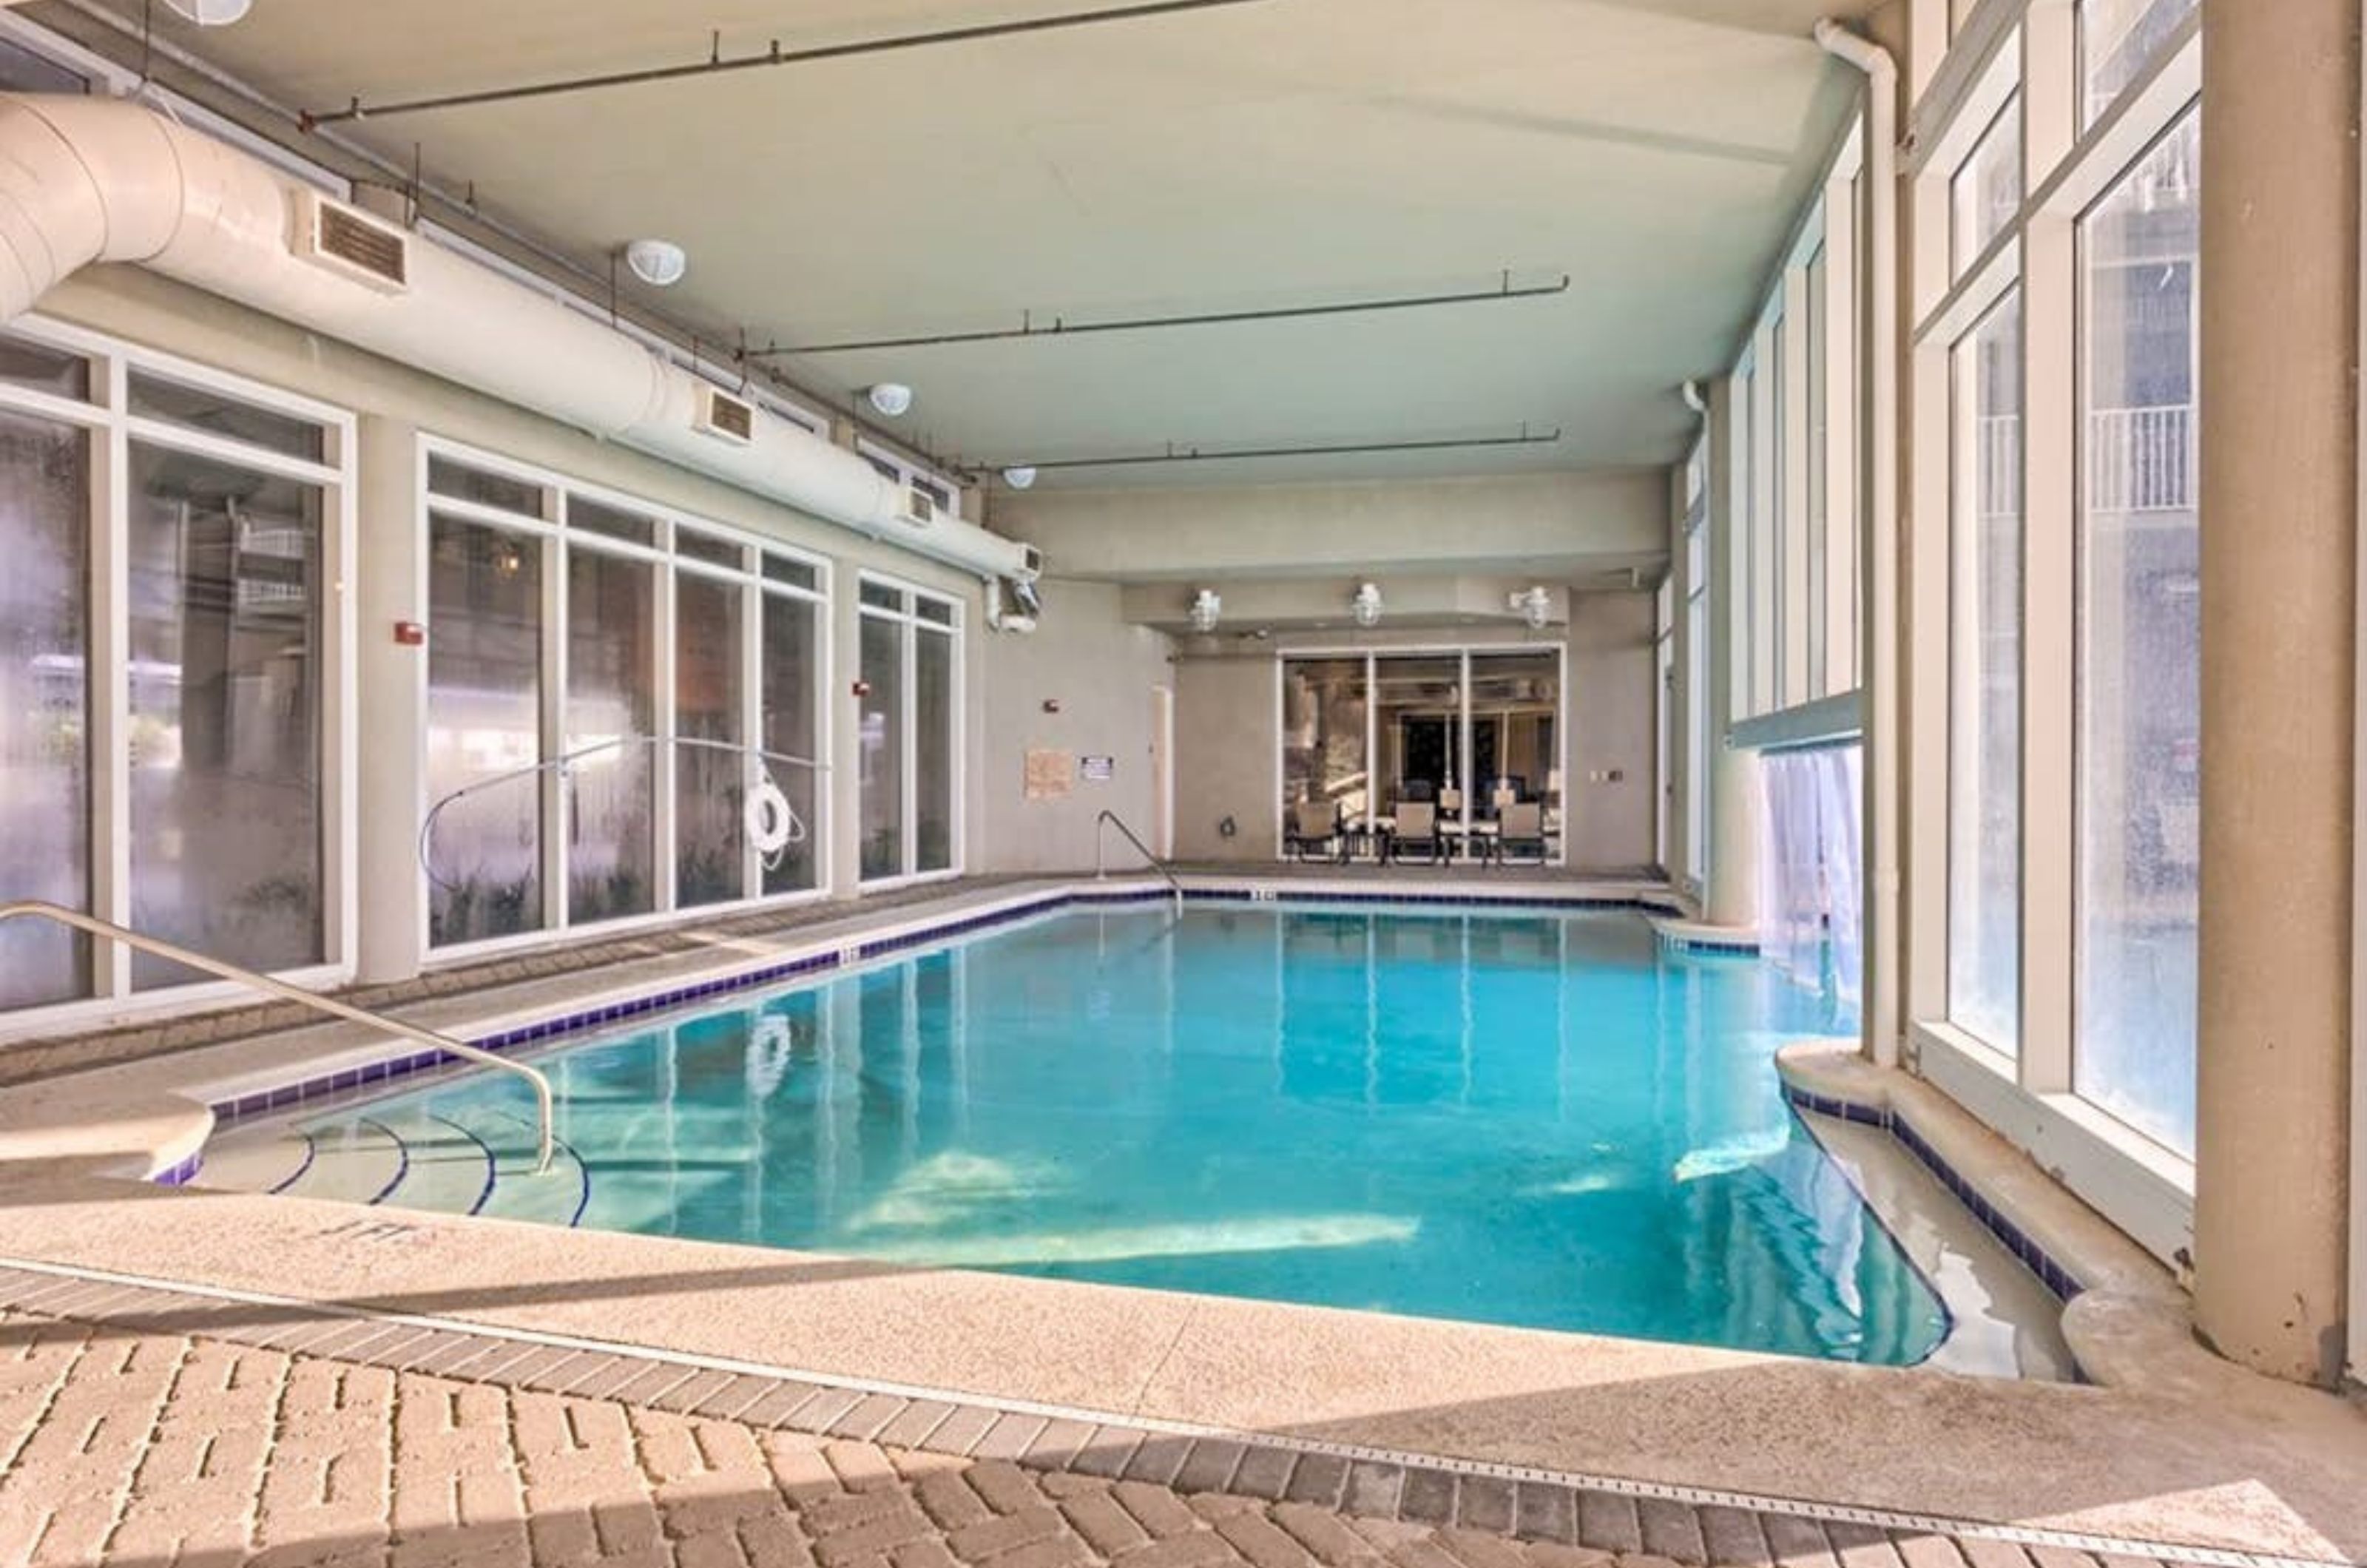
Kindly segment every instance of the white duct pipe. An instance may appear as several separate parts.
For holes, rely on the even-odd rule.
[[[1898,411],[1897,66],[1888,51],[1828,17],[1817,23],[1813,37],[1821,47],[1863,73],[1867,80],[1866,182],[1868,192],[1868,456],[1862,558],[1863,602],[1871,608],[1865,683],[1866,807],[1863,815],[1868,889],[1863,1017],[1872,1058],[1878,1066],[1897,1066],[1901,1037],[1901,942],[1899,666],[1897,558],[1899,414]]]
[[[955,518],[906,522],[902,491],[858,457],[759,407],[745,446],[701,432],[694,422],[701,381],[642,344],[488,268],[412,236],[405,289],[386,293],[298,255],[289,241],[309,190],[255,158],[128,100],[0,95],[0,322],[19,317],[63,279],[94,262],[135,263],[163,275],[990,579],[1031,574],[1028,547]]]
[[[1688,409],[1699,418],[1706,421],[1709,414],[1709,408],[1698,382],[1689,378],[1681,387],[1682,395]]]

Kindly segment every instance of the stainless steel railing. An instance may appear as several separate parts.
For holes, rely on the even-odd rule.
[[[1182,911],[1185,896],[1183,886],[1173,874],[1129,827],[1111,810],[1104,809],[1099,813],[1096,822],[1096,880],[1106,878],[1104,827],[1115,826],[1171,887],[1178,914]]]
[[[539,1122],[537,1175],[548,1171],[552,1162],[555,1139],[554,1099],[549,1078],[541,1071],[449,1036],[365,1010],[277,978],[199,953],[173,942],[55,904],[38,900],[21,900],[0,904],[0,924],[17,918],[42,919],[144,952],[344,1021],[362,1024],[436,1050],[526,1078],[537,1096]]]

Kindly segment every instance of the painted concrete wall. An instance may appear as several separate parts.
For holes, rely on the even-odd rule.
[[[1568,581],[1573,563],[1657,569],[1667,550],[1666,470],[1518,475],[1444,480],[1252,486],[1172,490],[1042,491],[995,498],[995,527],[1040,546],[1051,569],[1066,576],[1135,582],[1211,574],[1242,578],[1360,575],[1418,563],[1443,571],[1515,571],[1553,563],[1546,581]]]
[[[1187,861],[1271,861],[1279,853],[1277,746],[1279,737],[1275,663],[1271,657],[1189,659],[1175,665],[1177,694],[1177,858]],[[1227,839],[1219,826],[1229,817],[1236,824],[1237,835]]]
[[[1570,715],[1566,773],[1568,860],[1571,866],[1602,869],[1646,866],[1653,860],[1657,700],[1654,597],[1649,592],[1582,596],[1569,630],[1567,712]],[[1615,773],[1616,780],[1594,777]]]
[[[1117,586],[1050,580],[1041,585],[1045,609],[1037,631],[1027,636],[985,634],[979,654],[980,700],[974,713],[982,760],[979,809],[970,840],[972,869],[983,872],[1088,871],[1094,865],[1097,813],[1111,809],[1149,842],[1154,840],[1154,689],[1172,682],[1167,637],[1123,620]],[[1024,787],[1025,754],[1037,748],[1114,759],[1114,777],[1104,784],[1079,780],[1068,799],[1027,801]],[[1114,868],[1138,864],[1140,859],[1112,833],[1109,862]],[[1059,704],[1057,714],[1044,711],[1047,701]]]
[[[1571,624],[1542,634],[1478,626],[1432,633],[1291,635],[1289,650],[1385,649],[1398,652],[1430,647],[1547,647],[1567,640],[1569,730],[1567,784],[1569,864],[1595,870],[1640,866],[1651,861],[1655,705],[1652,595],[1638,592],[1573,596]],[[1271,862],[1278,853],[1278,644],[1220,637],[1184,639],[1177,666],[1178,857],[1187,861]],[[1619,782],[1589,782],[1590,773],[1621,773]],[[1234,818],[1238,833],[1229,840],[1218,829],[1226,817]]]

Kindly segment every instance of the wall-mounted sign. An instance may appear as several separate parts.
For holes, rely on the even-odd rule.
[[[1104,784],[1113,781],[1115,770],[1115,758],[1108,756],[1085,756],[1081,759],[1082,775],[1084,782]]]
[[[1072,793],[1075,775],[1075,757],[1065,750],[1030,750],[1025,757],[1025,797],[1029,800],[1049,800],[1066,798]]]

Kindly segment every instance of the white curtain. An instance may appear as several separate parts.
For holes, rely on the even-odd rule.
[[[1768,755],[1762,761],[1763,817],[1761,870],[1761,943],[1763,955],[1793,981],[1853,1008],[1860,998],[1863,974],[1861,804],[1862,749],[1854,746]]]

